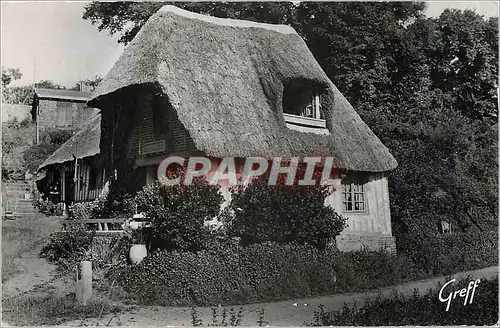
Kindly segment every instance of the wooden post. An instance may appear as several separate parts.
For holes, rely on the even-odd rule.
[[[81,269],[77,271],[76,296],[78,303],[82,305],[87,305],[90,300],[92,296],[92,261],[83,261],[79,264]]]
[[[36,144],[39,144],[40,132],[40,122],[39,124],[40,119],[39,114],[40,116],[39,106],[39,102],[37,99],[35,105],[36,106],[35,110],[36,120]]]
[[[78,171],[79,167],[78,164],[78,160],[75,155],[73,155],[75,159],[74,171],[74,175],[73,179],[74,183],[74,193],[73,191],[74,197],[74,201],[78,200],[79,182],[79,178]]]
[[[86,165],[85,186],[85,200],[89,200],[89,195],[90,177],[90,165]]]
[[[63,216],[66,216],[67,214],[66,201],[66,179],[65,174],[66,176],[65,167],[63,166],[60,167],[61,173],[61,175],[60,176],[62,180],[61,183],[61,199],[63,203]]]

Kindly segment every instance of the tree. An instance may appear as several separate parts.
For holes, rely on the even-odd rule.
[[[90,91],[95,91],[95,90],[98,86],[102,80],[102,77],[96,75],[91,79],[87,79],[83,81],[76,83],[76,84],[73,88],[69,89],[72,90],[83,91],[83,90],[82,86],[86,86],[89,87]]]
[[[66,141],[73,135],[73,131],[63,130],[58,129],[54,128],[55,129],[49,129],[42,132],[41,139],[40,143],[29,146],[23,153],[23,158],[26,168],[32,173],[37,171],[39,166]]]
[[[128,44],[134,37],[146,21],[151,16],[164,5],[170,4],[191,11],[223,18],[233,18],[244,19],[267,23],[278,23],[287,24],[292,22],[294,5],[290,2],[188,2],[95,2],[95,1],[85,6],[85,10],[83,15],[83,19],[90,20],[93,24],[98,26],[99,31],[108,30],[111,35],[118,34],[120,35],[118,42]]]
[[[66,89],[66,87],[55,83],[49,80],[42,80],[34,84],[34,87],[37,88],[56,89],[63,90],[61,89]]]
[[[60,85],[48,80],[43,80],[33,84],[24,86],[6,87],[3,90],[4,101],[7,103],[16,104],[31,105],[33,101],[34,93],[34,88],[60,89],[66,89],[66,87]]]
[[[14,69],[12,68],[6,68],[2,66],[2,84],[3,88],[7,87],[12,81],[20,79],[22,77],[22,73],[21,73],[19,68]]]
[[[30,86],[22,86],[8,87],[4,89],[4,101],[7,103],[14,104],[31,105],[33,100],[34,93],[33,86],[29,85]]]

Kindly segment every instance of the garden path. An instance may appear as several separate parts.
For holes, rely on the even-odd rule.
[[[53,280],[55,267],[44,259],[39,257],[40,250],[49,237],[52,232],[60,230],[59,218],[45,217],[43,214],[31,217],[19,217],[14,220],[4,220],[2,223],[2,299],[4,300],[32,290],[38,286],[45,284]]]
[[[380,294],[388,297],[395,289],[407,295],[411,295],[416,287],[422,293],[443,283],[450,280],[446,276],[411,282],[362,293],[347,293],[313,298],[292,300],[269,303],[252,304],[243,306],[242,326],[257,326],[261,309],[265,311],[263,320],[272,326],[301,326],[306,322],[312,322],[314,311],[322,304],[329,310],[340,310],[345,302],[351,302],[356,301],[358,305],[362,305],[367,298],[373,298]],[[104,316],[102,320],[88,319],[84,325],[93,325],[107,323],[113,326],[119,325],[132,326],[191,326],[191,309],[178,307],[138,306],[133,306],[126,309],[116,317],[110,315]],[[450,277],[460,280],[469,276],[477,278],[488,279],[498,277],[498,266],[454,274]],[[205,326],[212,323],[212,308],[196,308],[200,318]],[[67,322],[64,326],[76,326],[83,325],[81,321]],[[477,292],[481,292],[479,284]],[[236,311],[241,307],[235,306]],[[223,311],[219,308],[218,313]],[[229,310],[230,306],[225,308]]]

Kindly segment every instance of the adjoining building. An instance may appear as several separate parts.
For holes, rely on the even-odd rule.
[[[35,88],[33,101],[31,111],[32,118],[36,122],[37,136],[39,136],[41,131],[50,128],[73,130],[80,130],[98,111],[93,108],[89,108],[86,103],[91,98],[92,92],[58,89],[51,89]]]
[[[105,173],[99,157],[100,149],[100,139],[101,117],[97,112],[84,127],[69,139],[57,150],[39,166],[37,182],[37,188],[44,197],[48,197],[53,203],[66,207],[75,202],[81,202],[94,200],[101,194],[104,184]]]

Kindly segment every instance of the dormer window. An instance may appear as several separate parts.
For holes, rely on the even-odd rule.
[[[301,132],[307,132],[321,134],[329,134],[323,112],[321,102],[321,95],[325,92],[325,88],[313,81],[305,80],[294,80],[284,85],[284,89],[282,101],[283,114],[286,125],[289,129],[297,130]]]

